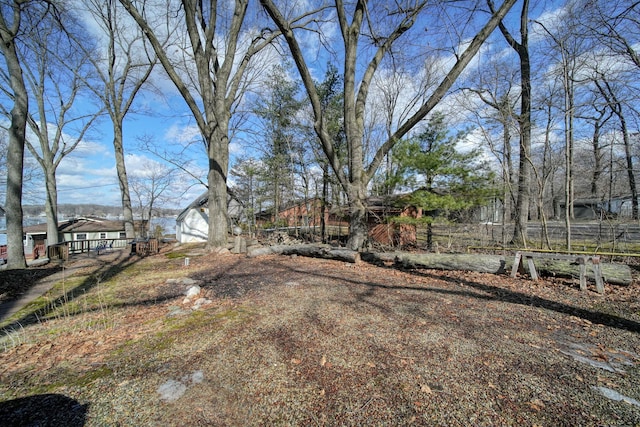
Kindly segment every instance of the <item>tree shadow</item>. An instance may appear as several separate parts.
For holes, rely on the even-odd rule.
[[[80,427],[85,425],[89,404],[82,404],[72,398],[59,394],[42,394],[18,398],[11,400],[0,402],[0,422],[3,426],[12,427],[36,426],[41,427],[51,426]]]
[[[21,327],[43,321],[50,312],[57,307],[60,307],[71,302],[77,298],[82,296],[103,281],[107,281],[121,272],[126,268],[138,262],[142,258],[123,255],[114,261],[108,261],[96,269],[80,284],[71,289],[52,301],[49,301],[45,307],[39,308],[25,314],[21,318],[17,319],[6,325],[0,330],[5,332],[14,330]],[[18,300],[13,300],[13,304],[18,303]]]
[[[438,276],[432,273],[422,272],[410,272],[413,274],[435,278],[462,285],[484,292],[489,295],[476,294],[478,298],[501,301],[513,304],[523,305],[546,309],[552,311],[577,317],[598,324],[637,333],[640,332],[640,323],[623,317],[597,311],[590,310],[564,303],[547,299],[541,297],[473,281],[456,279],[446,277]]]
[[[403,270],[404,272],[418,276],[449,282],[459,287],[461,286],[470,288],[473,290],[457,289],[447,289],[422,286],[410,286],[354,280],[341,276],[328,273],[319,274],[293,267],[288,268],[293,271],[321,276],[335,280],[367,286],[370,290],[359,295],[359,300],[372,304],[378,308],[383,307],[370,301],[371,290],[376,288],[382,289],[399,290],[403,289],[428,293],[435,293],[448,295],[469,297],[489,301],[495,301],[540,308],[580,318],[590,322],[636,333],[640,333],[640,322],[607,313],[591,310],[552,300],[474,281],[452,278],[425,271],[415,270]],[[396,269],[391,266],[383,267],[376,265],[381,268]]]
[[[8,305],[26,294],[42,280],[63,270],[62,265],[54,265],[45,267],[20,269],[16,270],[0,270],[0,305]]]

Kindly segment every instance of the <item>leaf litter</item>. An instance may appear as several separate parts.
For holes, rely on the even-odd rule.
[[[640,317],[637,282],[627,287],[608,287],[605,296],[580,291],[576,282],[557,280],[532,281],[488,274],[429,270],[402,271],[365,264],[353,265],[335,261],[274,256],[250,259],[239,256],[207,255],[193,256],[189,266],[161,255],[141,259],[139,274],[125,270],[105,284],[123,300],[114,305],[24,326],[25,340],[0,352],[0,399],[4,401],[44,392],[64,394],[87,406],[86,425],[592,425],[640,425],[639,391]],[[179,283],[167,284],[167,274],[173,270],[175,278],[188,277],[198,282],[210,304],[175,317],[169,314],[182,305],[186,286]]]

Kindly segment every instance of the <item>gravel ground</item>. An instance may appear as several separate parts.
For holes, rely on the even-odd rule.
[[[249,426],[276,425],[325,426],[398,425],[640,426],[640,286],[607,287],[605,296],[579,290],[577,282],[562,280],[532,280],[487,274],[428,270],[401,271],[388,267],[298,257],[270,256],[251,259],[240,256],[191,253],[188,268],[177,254],[164,253],[130,262],[100,280],[88,274],[84,290],[65,303],[71,309],[47,313],[5,331],[0,342],[0,416],[4,425]],[[185,299],[185,291],[196,283],[201,289],[199,296]]]

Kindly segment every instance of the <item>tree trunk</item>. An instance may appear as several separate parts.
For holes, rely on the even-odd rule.
[[[617,108],[620,112],[618,116],[621,124],[621,131],[623,135],[623,139],[626,161],[628,181],[629,181],[629,187],[632,199],[631,198],[632,210],[632,219],[637,221],[639,216],[638,195],[635,178],[633,161],[631,149],[630,140],[625,118],[622,112],[622,107],[620,106]]]
[[[208,239],[207,246],[210,250],[214,250],[218,248],[226,247],[228,231],[227,196],[228,147],[227,127],[218,122],[217,131],[212,132],[212,136],[209,142],[208,153],[209,158],[208,187],[208,213],[209,217],[208,226]]]
[[[278,245],[263,247],[249,247],[247,257],[254,257],[277,254],[278,255],[297,255],[316,258],[329,259],[354,263],[360,262],[360,252],[344,248],[335,248],[325,244],[301,244],[299,245]]]
[[[322,192],[322,197],[320,209],[321,235],[321,239],[322,243],[327,243],[327,238],[326,221],[325,219],[326,215],[327,205],[329,194],[328,195],[329,183],[329,177],[328,164],[324,163],[323,166]]]
[[[17,54],[15,42],[15,34],[5,27],[5,21],[3,16],[0,34],[2,38],[0,45],[8,71],[14,104],[11,111],[11,123],[9,129],[9,141],[7,153],[7,183],[5,204],[7,232],[7,269],[20,269],[26,267],[26,262],[23,243],[23,211],[22,206],[23,174],[25,139],[28,110],[28,96],[20,63]]]
[[[132,205],[125,162],[123,143],[123,130],[122,121],[114,118],[113,121],[113,125],[114,137],[113,142],[116,164],[116,168],[121,197],[125,229],[126,239],[132,239],[135,237],[135,232]]]
[[[566,232],[565,242],[567,251],[571,251],[572,242],[571,229],[571,221],[573,217],[573,179],[572,175],[573,163],[573,86],[569,79],[567,65],[564,65],[565,71],[564,81],[565,85],[565,111],[564,115],[565,127],[565,184],[564,188],[565,194],[565,209],[564,216]]]
[[[521,106],[518,120],[520,132],[519,147],[519,155],[518,190],[515,223],[512,243],[519,246],[527,247],[528,235],[528,226],[530,202],[531,172],[531,83],[530,57],[528,47],[528,14],[529,0],[524,0],[522,6],[520,17],[520,43],[511,35],[502,20],[499,25],[500,30],[507,42],[517,53],[520,61],[521,97]],[[489,0],[490,9],[495,14],[493,3]]]
[[[47,221],[47,246],[56,245],[59,241],[57,206],[57,188],[55,168],[48,168],[45,171],[46,176],[45,180],[46,186],[46,198],[45,209]]]
[[[350,222],[349,237],[347,247],[357,251],[362,250],[367,240],[368,235],[367,212],[365,201],[365,189],[360,186],[354,185],[352,183],[349,193],[349,218]]]

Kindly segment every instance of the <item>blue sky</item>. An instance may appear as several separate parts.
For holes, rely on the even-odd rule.
[[[106,117],[99,124],[96,131],[87,136],[81,145],[62,162],[57,172],[59,204],[76,203],[91,203],[116,206],[120,205],[120,192],[117,182],[110,120]],[[125,122],[125,149],[128,173],[132,175],[148,169],[149,165],[160,160],[138,149],[138,138],[144,136],[149,137],[161,147],[188,142],[197,139],[197,131],[184,102],[179,96],[175,96],[175,90],[170,82],[161,78],[157,81],[165,95],[161,98],[149,93],[145,94],[137,100],[138,105],[152,110],[153,114],[139,115],[133,114],[128,116]],[[177,186],[168,208],[183,208],[206,189],[186,178],[184,182]],[[44,203],[44,185],[40,183],[27,189],[24,200],[25,204]],[[200,143],[195,143],[194,157],[199,159],[194,165],[194,171],[206,180],[206,157]],[[232,159],[231,165],[236,155],[247,154],[241,147],[238,139],[231,148]],[[318,68],[314,70],[317,78],[321,80],[326,61],[317,61]],[[519,13],[519,4],[510,12],[514,17]]]

